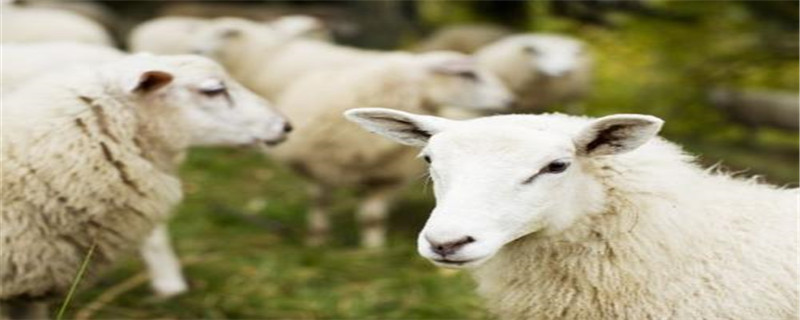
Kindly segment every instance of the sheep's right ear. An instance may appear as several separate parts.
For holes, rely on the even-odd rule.
[[[376,108],[360,108],[346,111],[344,115],[347,119],[358,124],[368,131],[381,135],[399,143],[412,146],[424,146],[433,135],[442,131],[455,121],[432,116],[418,115],[390,109]]]
[[[653,116],[632,114],[619,114],[600,118],[593,121],[578,133],[574,140],[575,145],[579,154],[589,156],[620,154],[634,150],[644,144],[657,134],[663,125],[663,120]]]
[[[165,71],[152,70],[146,71],[140,74],[136,80],[129,87],[130,92],[137,93],[147,93],[155,91],[162,88],[172,82],[173,79],[173,75]]]

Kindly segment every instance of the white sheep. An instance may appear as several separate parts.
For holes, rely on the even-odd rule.
[[[16,310],[23,309],[39,298],[62,293],[72,284],[83,259],[89,259],[88,279],[106,269],[128,251],[135,248],[166,219],[170,211],[181,199],[182,193],[176,170],[189,146],[210,145],[248,145],[278,142],[284,138],[286,121],[263,100],[245,89],[229,77],[219,65],[203,57],[183,56],[161,57],[149,55],[133,55],[107,64],[55,73],[35,79],[3,98],[2,137],[2,210],[0,214],[0,264],[0,300],[4,305],[2,309],[11,314],[27,311],[40,315],[42,310]]]
[[[386,52],[353,48],[316,40],[297,38],[280,33],[271,28],[267,30],[260,24],[242,19],[228,18],[213,20],[209,26],[192,35],[193,48],[187,51],[198,53],[213,58],[226,67],[237,79],[257,93],[269,99],[276,99],[290,84],[306,75],[323,69],[347,67],[385,56]]]
[[[0,71],[0,83],[4,95],[26,82],[37,77],[62,68],[78,67],[87,65],[107,63],[121,58],[125,55],[120,51],[110,47],[71,42],[43,42],[41,43],[8,43],[0,44],[0,51],[5,60],[14,63],[6,63]]]
[[[295,14],[297,15],[291,15],[283,16],[268,22],[268,26],[280,33],[289,37],[312,39],[331,42],[333,38],[332,32],[328,29],[323,21],[315,17],[307,15]]]
[[[341,118],[341,112],[355,106],[370,105],[409,111],[434,114],[445,105],[477,110],[501,110],[509,104],[511,95],[493,75],[477,67],[467,55],[453,53],[405,54],[398,53],[348,68],[319,71],[292,84],[276,103],[293,122],[296,131],[292,139],[270,151],[269,155],[288,165],[309,179],[313,186],[311,195],[313,203],[308,217],[309,227],[308,243],[315,246],[324,242],[330,227],[327,214],[333,189],[345,187],[354,187],[363,193],[364,197],[357,214],[362,227],[361,242],[364,247],[372,248],[383,246],[385,241],[385,223],[388,207],[406,183],[420,176],[423,168],[414,160],[413,149],[394,145],[380,139],[363,135],[358,128]]]
[[[133,52],[148,52],[156,54],[186,54],[191,53],[190,42],[191,35],[199,30],[206,25],[208,20],[200,18],[175,16],[168,16],[149,20],[138,25],[130,32],[128,39],[128,48]]]
[[[578,101],[589,93],[591,85],[591,71],[592,59],[584,44],[579,40],[566,36],[550,34],[524,34],[505,38],[481,49],[474,54],[482,66],[494,72],[515,95],[517,100],[515,110],[522,112],[540,111],[548,107],[562,106]]]
[[[108,30],[114,30],[120,22],[120,17],[115,14],[112,10],[102,3],[90,1],[74,1],[52,0],[13,0],[8,1],[18,6],[29,8],[45,8],[75,13],[101,24]]]
[[[437,204],[418,238],[418,252],[438,266],[469,269],[479,284],[479,292],[487,299],[491,309],[502,319],[796,319],[798,315],[797,241],[798,189],[787,190],[702,169],[676,145],[655,137],[663,122],[656,117],[640,115],[616,115],[593,119],[554,114],[497,116],[461,121],[380,109],[357,109],[346,112],[346,117],[375,133],[404,144],[423,147],[420,157],[429,162]]]
[[[27,8],[4,4],[0,13],[0,38],[3,43],[20,42],[68,41],[109,46],[113,46],[113,41],[111,37],[102,25],[76,13],[55,9],[31,7]]]
[[[195,41],[196,33],[202,33],[204,27],[218,28],[229,26],[229,32],[219,34],[222,38],[233,37],[232,34],[244,29],[248,30],[257,36],[272,37],[280,35],[286,38],[305,38],[321,40],[330,40],[331,35],[321,20],[305,15],[289,15],[264,23],[238,18],[225,17],[212,19],[207,19],[192,17],[168,16],[150,20],[139,25],[131,31],[128,41],[129,48],[134,52],[148,52],[160,54],[172,54],[195,53],[205,47]],[[217,43],[217,39],[212,39],[212,43]]]
[[[501,26],[489,24],[461,24],[444,27],[437,30],[431,35],[419,42],[415,47],[415,51],[422,51],[420,52],[447,50],[470,54],[492,43],[512,34],[511,30]]]

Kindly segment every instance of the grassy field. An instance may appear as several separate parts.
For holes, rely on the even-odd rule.
[[[325,248],[311,249],[301,244],[306,204],[303,182],[265,160],[263,156],[246,150],[198,150],[193,152],[183,172],[187,197],[171,226],[178,250],[184,261],[190,264],[185,268],[192,287],[192,292],[169,301],[161,301],[153,297],[143,275],[143,264],[135,258],[130,260],[91,289],[81,293],[70,307],[66,317],[169,319],[174,318],[356,318],[406,319],[411,318],[460,319],[481,319],[489,316],[482,310],[479,298],[473,293],[474,285],[466,274],[437,269],[417,255],[414,239],[433,203],[424,191],[413,188],[394,211],[389,250],[367,251],[356,249],[357,236],[351,211],[355,203],[349,194],[339,194],[342,205],[335,208],[335,242]],[[93,304],[110,296],[116,298],[95,312],[91,312]],[[121,295],[114,295],[116,290],[125,290]]]
[[[165,302],[154,298],[148,288],[141,263],[133,257],[90,289],[82,291],[67,311],[66,318],[139,318],[143,319],[224,318],[322,319],[327,318],[392,319],[484,319],[488,317],[474,291],[474,284],[467,274],[437,269],[416,254],[415,238],[433,204],[430,190],[424,190],[421,181],[410,188],[403,200],[393,209],[389,249],[379,251],[356,250],[357,236],[352,214],[355,202],[354,196],[343,191],[335,209],[335,238],[329,246],[313,250],[302,245],[306,204],[305,183],[259,154],[245,150],[193,150],[182,172],[186,197],[170,226],[192,288],[188,294]],[[699,22],[687,25],[621,17],[621,28],[591,28],[556,19],[537,19],[531,29],[575,33],[590,42],[597,57],[595,90],[579,112],[594,115],[622,112],[652,113],[667,120],[663,135],[684,145],[690,152],[700,155],[704,166],[719,163],[733,171],[744,170],[744,175],[764,174],[769,182],[798,186],[798,134],[763,129],[755,132],[731,122],[707,104],[706,89],[720,85],[797,90],[798,66],[796,59],[773,59],[758,48],[760,34],[751,30],[758,20],[737,6],[706,2],[669,2],[673,9],[704,17]],[[446,6],[454,2],[437,2]]]

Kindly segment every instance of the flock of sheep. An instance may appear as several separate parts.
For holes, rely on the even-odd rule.
[[[95,22],[64,10],[2,6],[2,202],[0,217],[0,310],[4,318],[47,317],[47,301],[68,291],[87,255],[92,254],[87,276],[90,280],[139,247],[158,295],[171,296],[188,290],[165,225],[183,196],[177,170],[189,149],[195,146],[253,146],[303,176],[309,181],[308,245],[324,245],[331,227],[327,217],[333,190],[355,187],[363,197],[357,211],[362,247],[377,248],[385,245],[387,212],[400,190],[428,167],[438,203],[417,240],[420,254],[438,266],[471,270],[491,310],[504,319],[649,319],[787,319],[797,317],[797,192],[702,169],[680,147],[656,136],[663,122],[654,116],[620,114],[595,119],[557,114],[531,115],[549,105],[573,103],[589,90],[591,59],[583,43],[573,38],[549,34],[512,35],[482,46],[473,53],[440,50],[392,51],[365,50],[332,43],[323,23],[308,16],[290,16],[264,23],[235,18],[164,17],[143,23],[130,33],[127,53],[112,47],[111,37]],[[490,113],[520,114],[480,117]],[[467,120],[445,119],[443,113]]]

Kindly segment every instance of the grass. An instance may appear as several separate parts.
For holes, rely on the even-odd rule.
[[[90,262],[96,247],[96,243],[92,243],[72,283],[61,306],[60,307],[56,316],[56,319],[59,320],[63,319],[64,312],[66,311],[79,284],[80,284],[86,269]]]
[[[170,226],[182,260],[198,261],[185,268],[192,289],[190,293],[168,301],[157,300],[144,284],[122,295],[96,312],[93,319],[124,318],[170,319],[181,318],[213,318],[326,319],[330,318],[431,319],[486,319],[489,315],[482,309],[480,300],[474,293],[474,284],[467,274],[437,269],[417,255],[414,240],[432,203],[422,188],[412,188],[394,210],[389,248],[380,252],[356,249],[357,237],[351,212],[354,198],[345,193],[339,195],[342,205],[336,207],[334,214],[334,238],[330,246],[312,249],[301,244],[306,200],[303,182],[255,153],[244,150],[198,150],[191,154],[183,172],[187,197]],[[138,259],[130,259],[90,289],[76,296],[64,318],[72,318],[112,287],[144,272],[144,267]],[[276,221],[290,231],[283,233],[270,227]],[[248,218],[226,214],[219,211],[237,211]]]

